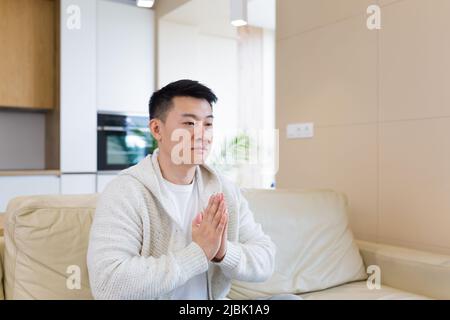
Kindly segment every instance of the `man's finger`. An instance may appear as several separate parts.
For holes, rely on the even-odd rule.
[[[224,210],[224,204],[223,200],[220,200],[219,205],[217,209],[217,211],[214,217],[214,223],[215,225],[219,224],[223,216]]]
[[[210,196],[207,207],[204,211],[204,217],[206,221],[211,221],[213,217],[210,213],[211,211],[211,207],[213,203],[215,198],[215,194],[214,194]]]
[[[203,220],[202,213],[201,211],[194,219],[195,224],[197,225],[201,224],[202,220]]]
[[[226,224],[226,215],[222,215],[218,225],[217,227],[217,231],[221,233],[223,232]]]
[[[223,217],[225,220],[225,225],[223,231],[222,237],[222,241],[225,240],[226,236],[227,229],[228,227],[228,223],[229,217],[227,212],[225,211],[224,210]]]
[[[192,222],[192,230],[196,229],[200,226],[199,225],[196,220],[197,220],[197,217],[193,219]]]
[[[217,195],[214,202],[213,203],[211,207],[211,209],[210,213],[211,213],[213,218],[215,217],[218,212],[218,209],[221,202],[221,195]]]

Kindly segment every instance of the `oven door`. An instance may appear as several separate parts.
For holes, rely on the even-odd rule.
[[[101,171],[122,170],[134,165],[147,156],[147,155],[152,153],[155,148],[155,142],[150,133],[149,128],[128,127],[104,126],[98,128],[98,170]]]

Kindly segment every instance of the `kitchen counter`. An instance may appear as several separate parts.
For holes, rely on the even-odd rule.
[[[44,176],[48,175],[59,176],[62,174],[59,170],[0,170],[0,177],[5,176]]]

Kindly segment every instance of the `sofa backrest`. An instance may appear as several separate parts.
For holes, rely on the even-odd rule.
[[[5,278],[4,282],[6,299],[92,299],[89,284],[86,262],[86,254],[90,228],[95,209],[97,195],[72,196],[31,196],[15,198],[8,205],[5,222],[5,257],[4,266]]]
[[[285,190],[270,191],[260,190],[248,190],[244,193],[255,216],[256,221],[262,224],[264,231],[270,236],[277,246],[276,268],[274,276],[264,284],[253,284],[234,282],[230,295],[231,298],[249,298],[267,294],[305,292],[322,289],[343,283],[366,278],[362,261],[348,225],[347,216],[347,201],[344,195],[328,190],[293,191]],[[86,263],[86,253],[88,245],[89,233],[98,195],[94,194],[75,196],[30,196],[13,199],[8,205],[5,224],[5,233],[4,282],[6,299],[92,299]],[[80,288],[75,286],[80,279]]]
[[[349,282],[362,280],[367,278],[365,267],[354,239],[348,223],[348,203],[346,195],[330,190],[247,190],[244,194],[257,221],[261,224],[264,231],[270,236],[277,247],[277,251],[274,276],[264,283],[249,283],[234,281],[229,297],[233,299],[248,299],[285,293],[292,293],[296,294],[321,290]]]

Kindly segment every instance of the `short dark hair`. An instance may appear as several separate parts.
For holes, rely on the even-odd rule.
[[[171,100],[176,97],[191,97],[199,99],[205,99],[211,106],[219,100],[212,90],[204,85],[196,81],[184,79],[169,84],[157,91],[153,93],[149,103],[149,116],[151,120],[156,118],[165,121],[167,113],[173,105]]]

